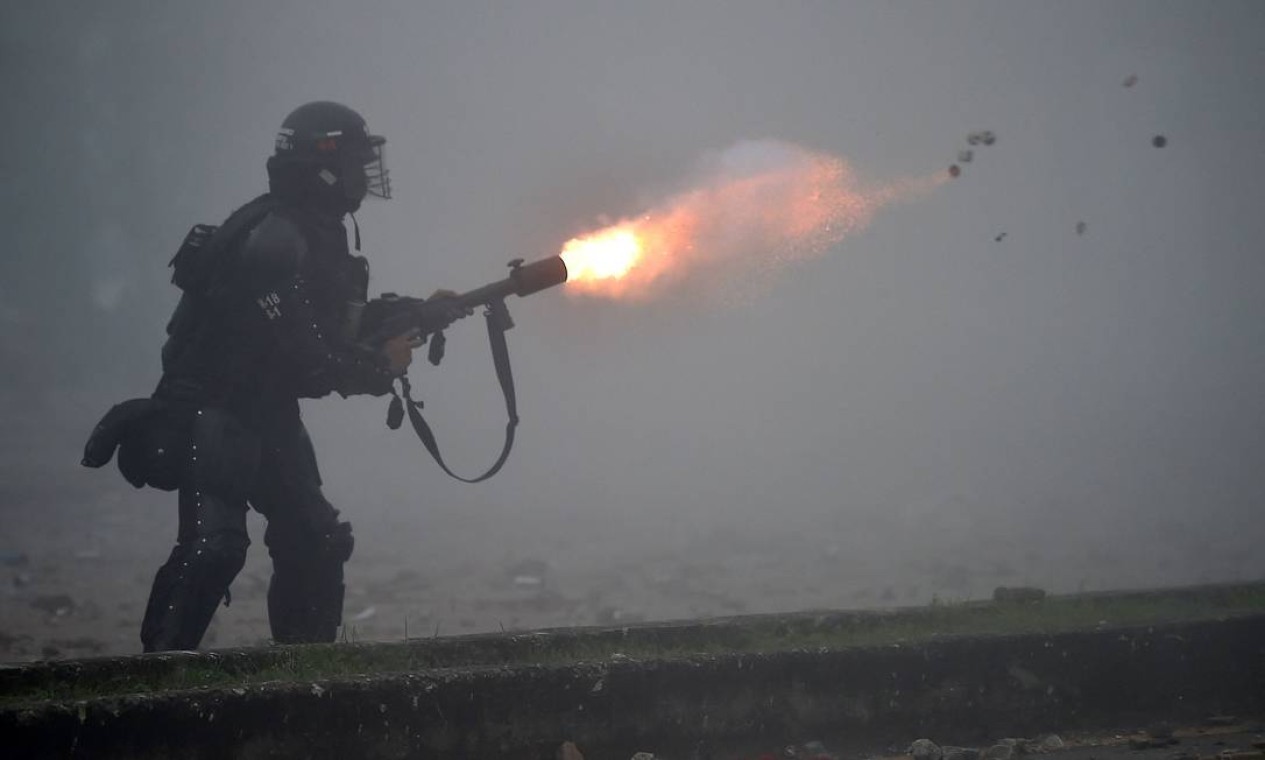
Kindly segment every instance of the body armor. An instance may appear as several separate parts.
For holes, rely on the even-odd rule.
[[[175,260],[176,281],[185,283],[182,299],[168,327],[169,337],[163,349],[163,376],[153,397],[167,408],[182,410],[190,430],[188,462],[178,482],[180,516],[177,544],[155,578],[141,632],[146,652],[197,647],[220,601],[229,599],[229,586],[243,565],[249,543],[245,523],[248,505],[269,519],[265,539],[275,566],[267,599],[273,636],[277,642],[332,641],[342,617],[343,567],[353,547],[350,527],[323,495],[315,455],[299,414],[298,399],[338,394],[387,394],[394,379],[378,354],[356,344],[354,318],[366,298],[368,271],[364,259],[349,253],[341,219],[296,208],[267,195],[240,208],[186,260]]]
[[[119,403],[97,423],[84,449],[84,465],[102,467],[119,451],[119,467],[130,484],[178,491],[179,523],[176,546],[155,577],[140,635],[146,651],[197,648],[220,601],[229,602],[229,587],[244,563],[247,549],[246,510],[252,507],[269,519],[265,539],[275,566],[267,600],[274,640],[285,643],[332,641],[340,624],[343,599],[343,566],[354,548],[350,526],[324,497],[314,452],[299,414],[298,400],[330,394],[386,394],[395,379],[381,353],[358,344],[358,319],[367,297],[368,271],[364,258],[350,254],[343,220],[368,195],[390,197],[390,184],[381,153],[386,139],[370,134],[361,115],[341,104],[324,101],[302,105],[285,118],[268,162],[270,190],[235,211],[221,226],[195,225],[172,261],[174,283],[183,291],[162,350],[163,375],[152,397]]]

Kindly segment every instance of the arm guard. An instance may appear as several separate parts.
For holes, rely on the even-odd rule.
[[[344,315],[326,315],[319,307],[313,280],[316,276],[304,238],[294,224],[273,214],[258,226],[248,241],[244,260],[250,305],[272,334],[273,344],[296,380],[298,396],[317,397],[336,391],[345,396],[356,394],[382,395],[389,392],[394,378],[381,355],[346,339],[337,323]]]
[[[296,274],[287,280],[255,297],[255,304],[271,327],[278,349],[294,368],[300,396],[314,398],[336,391],[345,396],[356,394],[382,395],[389,392],[394,378],[380,354],[344,340],[334,331],[326,331],[313,307],[308,283],[302,274]]]

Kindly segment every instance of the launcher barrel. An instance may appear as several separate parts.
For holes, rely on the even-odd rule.
[[[566,266],[561,257],[553,256],[524,265],[520,258],[510,262],[511,276],[459,295],[455,299],[462,308],[472,308],[514,295],[523,297],[560,284],[566,281],[568,275]]]

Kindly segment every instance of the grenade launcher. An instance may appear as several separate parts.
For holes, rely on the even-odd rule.
[[[442,359],[445,341],[442,331],[459,318],[470,315],[476,307],[486,306],[490,327],[503,331],[513,327],[513,322],[503,300],[512,294],[523,297],[563,283],[567,278],[566,265],[560,257],[554,256],[527,264],[520,258],[509,262],[511,276],[453,297],[433,299],[412,298],[386,293],[366,304],[361,320],[358,342],[371,346],[378,346],[393,337],[417,330],[430,341],[428,359],[437,366]]]
[[[459,295],[426,300],[386,294],[365,304],[361,319],[358,343],[376,347],[392,337],[418,331],[429,341],[428,360],[436,366],[442,361],[446,341],[442,331],[458,319],[473,313],[474,308],[484,305],[488,332],[496,374],[504,396],[508,418],[503,448],[496,462],[481,475],[471,478],[462,477],[451,470],[441,456],[434,434],[420,412],[422,404],[413,400],[408,376],[400,378],[404,399],[393,391],[386,424],[393,429],[400,427],[406,410],[410,421],[419,439],[442,469],[455,479],[473,483],[492,477],[505,462],[513,444],[518,417],[512,374],[504,333],[514,325],[504,301],[509,295],[526,296],[563,283],[568,277],[566,265],[560,257],[554,256],[524,265],[522,258],[509,262],[511,276]]]

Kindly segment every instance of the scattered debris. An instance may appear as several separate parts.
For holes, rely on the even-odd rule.
[[[541,577],[534,575],[528,575],[524,574],[515,576],[512,581],[513,585],[517,588],[524,589],[534,589],[542,586],[543,582]]]
[[[995,236],[994,239],[995,242],[1000,242],[1007,237],[1007,233],[1003,231]]]
[[[28,555],[23,552],[11,550],[0,550],[0,564],[10,567],[24,567],[28,566],[30,561]]]
[[[1087,224],[1083,221],[1078,221],[1075,228],[1077,236],[1083,236],[1087,229]]]
[[[987,146],[995,143],[996,137],[994,133],[988,130],[973,132],[968,135],[967,140],[968,145],[983,145]]]
[[[1129,738],[1128,744],[1131,748],[1136,750],[1156,748],[1161,748],[1177,744],[1179,740],[1174,737],[1135,736]]]
[[[968,146],[991,145],[995,142],[996,138],[993,132],[985,130],[968,133],[966,140]],[[950,166],[949,172],[951,177],[958,177],[961,171],[959,164],[967,164],[973,162],[975,150],[968,148],[959,150],[957,157],[958,163]]]
[[[982,756],[982,760],[1012,760],[1015,754],[1015,748],[1012,744],[998,743],[983,751]]]
[[[1167,142],[1167,138],[1161,134],[1156,134],[1152,139],[1152,145],[1157,148],[1162,148],[1166,146]]]
[[[560,745],[555,754],[555,760],[584,760],[583,756],[576,745],[570,741],[566,741]]]
[[[504,577],[514,589],[521,591],[541,591],[546,587],[550,568],[548,561],[532,558],[528,558],[508,563],[504,568]]]
[[[996,602],[1038,602],[1044,600],[1047,593],[1041,588],[1025,586],[1008,587],[1004,586],[998,586],[994,590],[992,599]]]
[[[73,599],[69,595],[63,594],[54,594],[52,595],[45,595],[37,597],[30,602],[31,607],[42,611],[52,615],[63,616],[69,613],[75,606]]]
[[[820,741],[813,740],[804,743],[792,756],[798,759],[809,760],[837,760],[836,756],[828,751],[824,743]]]
[[[914,741],[905,752],[912,756],[913,760],[941,760],[943,754],[941,748],[930,739],[922,738]]]
[[[376,614],[376,606],[370,605],[350,618],[350,622],[362,622],[373,618]]]
[[[1132,74],[1125,78],[1122,84],[1126,88],[1130,88],[1137,84],[1138,80],[1138,76],[1136,74]]]

